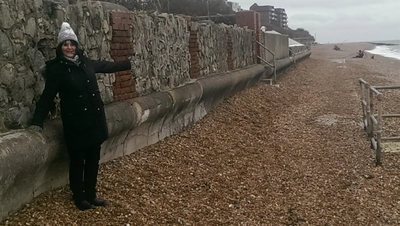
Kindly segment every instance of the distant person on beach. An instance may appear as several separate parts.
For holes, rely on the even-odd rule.
[[[79,43],[76,35],[68,23],[63,22],[58,36],[56,52],[56,57],[46,62],[46,68],[44,74],[46,80],[44,89],[39,101],[37,102],[30,129],[40,132],[43,127],[43,123],[47,117],[55,97],[58,93],[61,101],[61,117],[63,125],[64,137],[69,156],[69,177],[70,187],[75,206],[81,210],[93,209],[96,206],[105,206],[107,202],[97,197],[96,192],[96,187],[100,156],[101,145],[108,137],[108,132],[104,107],[99,90],[96,77],[96,73],[113,73],[119,71],[129,70],[131,67],[131,63],[129,59],[122,61],[114,62],[93,60],[83,55],[83,51],[79,49]]]
[[[356,56],[352,57],[355,58],[363,58],[364,56],[364,51],[360,50],[359,51]]]

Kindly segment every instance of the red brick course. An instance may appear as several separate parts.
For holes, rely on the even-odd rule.
[[[116,12],[112,12],[111,15],[112,37],[110,48],[110,55],[115,61],[119,61],[124,60],[133,54],[133,49],[132,36],[130,32],[130,26],[133,22],[131,13]],[[130,70],[125,71],[117,72],[115,74],[115,81],[113,84],[114,102],[121,101],[133,98],[138,96],[135,87],[135,80],[134,80]]]
[[[188,46],[189,44],[190,63],[189,73],[191,78],[196,78],[200,77],[200,69],[198,56],[199,48],[197,35],[197,31],[192,31],[190,25],[190,20],[187,16],[186,20],[188,21],[188,28],[190,32],[190,36]]]
[[[227,27],[226,31],[227,37],[227,60],[228,70],[233,70],[234,68],[232,54],[233,49],[233,45],[231,35],[229,31],[230,31]]]

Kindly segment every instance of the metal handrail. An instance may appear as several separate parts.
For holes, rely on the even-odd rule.
[[[275,67],[275,66],[262,58],[263,57],[257,56],[257,58],[261,60],[265,63],[271,67]]]
[[[273,64],[272,64],[268,62],[260,56],[258,56],[256,57],[260,59],[264,62],[269,66],[273,68],[274,70],[274,81],[276,81],[276,64],[275,53],[269,49],[264,45],[258,41],[255,42],[260,45],[263,49],[268,51],[273,57]]]
[[[296,53],[292,50],[289,48],[289,52],[291,52],[294,60],[294,64],[296,64],[296,57],[297,53]]]

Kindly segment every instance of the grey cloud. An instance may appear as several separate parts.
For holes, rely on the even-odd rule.
[[[269,0],[257,2],[260,5],[272,5],[278,8],[285,8],[288,15],[288,24],[291,29],[302,28],[307,30],[312,34],[318,34],[317,41],[322,43],[331,42],[341,42],[344,40],[352,41],[381,40],[389,40],[400,39],[400,30],[396,29],[400,23],[400,18],[397,13],[400,8],[400,0],[301,0]],[[255,2],[250,0],[232,0],[241,4],[243,9],[248,9]]]

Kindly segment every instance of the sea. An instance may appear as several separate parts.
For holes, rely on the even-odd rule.
[[[384,41],[368,42],[375,45],[376,45],[374,49],[370,50],[367,50],[365,51],[371,54],[378,55],[390,58],[394,58],[395,59],[400,60],[400,40],[391,40],[389,41]]]

